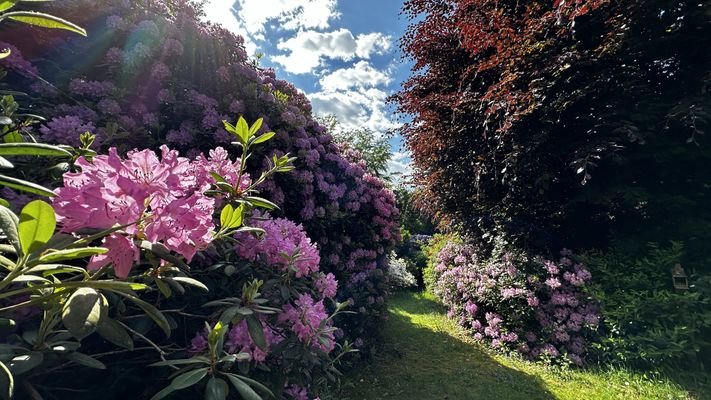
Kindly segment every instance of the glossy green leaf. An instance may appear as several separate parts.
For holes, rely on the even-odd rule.
[[[19,219],[16,214],[6,207],[4,206],[0,206],[0,228],[6,237],[8,241],[13,247],[18,255],[23,255],[19,237]]]
[[[76,363],[90,368],[104,370],[106,369],[106,365],[97,359],[85,354],[77,352],[70,352],[65,357],[71,361]]]
[[[97,332],[101,337],[118,346],[130,350],[134,350],[134,344],[133,340],[128,332],[121,323],[113,319],[106,317],[101,320],[97,327]]]
[[[157,393],[153,396],[152,396],[150,400],[160,400],[166,397],[175,391],[171,386],[168,386]]]
[[[231,383],[235,388],[244,400],[262,400],[262,397],[258,394],[246,383],[238,376],[234,374],[226,374]]]
[[[47,203],[41,200],[36,200],[27,204],[22,210],[20,214],[18,227],[20,243],[22,248],[23,254],[29,254],[43,246],[53,235],[56,227],[56,218],[53,208]]]
[[[11,51],[9,49],[5,48],[1,49],[0,50],[0,60],[1,60],[10,56],[11,55]]]
[[[229,392],[229,387],[227,383],[222,378],[217,378],[213,376],[209,379],[205,389],[204,400],[226,400]]]
[[[72,154],[68,151],[60,147],[52,145],[40,143],[2,143],[0,146],[0,156],[42,156],[65,157],[72,157]]]
[[[120,292],[114,292],[128,299],[142,309],[163,331],[169,338],[171,331],[170,325],[164,314],[152,305],[142,300],[135,296],[126,293]]]
[[[4,14],[1,18],[8,18],[20,22],[41,27],[55,29],[61,29],[74,32],[83,36],[88,36],[85,30],[77,25],[58,17],[52,15],[39,12],[29,11],[16,11]]]
[[[178,282],[188,285],[197,287],[209,293],[209,289],[206,285],[199,281],[195,279],[187,277],[172,277],[171,279]]]
[[[57,250],[43,254],[39,259],[39,262],[44,263],[55,263],[61,261],[85,258],[95,255],[104,254],[109,250],[101,247],[85,247],[83,248]]]
[[[175,377],[171,382],[170,387],[174,390],[180,390],[194,385],[201,381],[207,374],[210,368],[198,368],[200,369],[191,370]]]
[[[0,399],[7,400],[12,399],[14,392],[14,378],[8,367],[4,363],[0,361]]]
[[[237,122],[236,129],[237,133],[239,137],[243,143],[247,143],[250,135],[250,130],[248,124],[245,119],[241,116],[240,117]]]
[[[14,168],[14,165],[9,161],[5,158],[0,156],[0,168],[3,168],[10,169]]]
[[[107,317],[108,311],[108,303],[105,297],[93,288],[79,288],[73,293],[65,304],[62,313],[62,322],[69,332],[75,337],[80,340],[94,332],[102,319]]]
[[[249,133],[250,137],[255,135],[263,125],[263,118],[258,118],[252,125],[249,130]]]
[[[250,336],[256,345],[262,350],[266,351],[267,347],[267,344],[262,325],[256,315],[253,314],[246,316],[246,318],[249,332]]]
[[[265,133],[256,138],[253,142],[253,144],[258,144],[263,143],[269,140],[275,136],[275,132],[269,132]]]
[[[228,204],[224,206],[220,216],[220,223],[222,229],[233,229],[237,228],[241,226],[243,221],[243,213],[244,209],[242,205],[235,208],[232,204]]]
[[[6,186],[18,190],[39,195],[47,197],[54,197],[55,195],[52,191],[40,185],[34,183],[19,179],[3,175],[0,175],[0,186]]]
[[[20,375],[29,371],[37,367],[43,363],[44,359],[44,354],[39,351],[34,351],[27,354],[19,355],[14,357],[7,365],[7,366],[13,375]]]
[[[151,364],[148,366],[176,366],[180,365],[201,364],[210,364],[210,359],[206,357],[202,356],[193,357],[188,359],[184,359],[170,360],[162,361]]]
[[[19,0],[0,0],[0,12],[3,12],[8,10],[15,6]]]
[[[249,378],[245,376],[239,376],[240,380],[248,384],[259,391],[260,391],[269,398],[274,398],[274,396],[271,390],[267,387],[261,383],[253,379]]]
[[[260,197],[249,196],[244,199],[248,201],[254,206],[271,210],[275,209],[279,209],[279,207],[274,203]]]

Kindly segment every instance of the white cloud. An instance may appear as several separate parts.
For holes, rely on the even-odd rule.
[[[382,54],[389,50],[391,45],[391,38],[380,33],[362,34],[354,37],[350,30],[342,28],[331,32],[319,32],[311,30],[299,31],[297,35],[287,40],[282,40],[277,45],[277,49],[288,52],[288,54],[271,57],[271,60],[281,65],[288,72],[296,74],[303,74],[311,72],[323,65],[324,59],[336,59],[348,61],[358,58],[368,59],[374,54]]]
[[[389,112],[386,105],[387,93],[381,89],[372,88],[350,91],[344,91],[330,92],[324,91],[308,95],[313,107],[315,114],[335,114],[344,129],[368,128],[376,132],[383,133],[398,127],[400,125],[389,119]]]
[[[409,160],[401,161],[395,160],[394,158],[389,161],[387,166],[389,175],[397,177],[401,180],[411,175],[413,171],[411,163]]]
[[[356,63],[351,67],[337,70],[322,77],[320,81],[321,87],[326,91],[348,90],[354,88],[362,88],[377,87],[381,85],[387,85],[392,82],[392,78],[388,72],[375,69],[369,62],[363,60]]]
[[[341,17],[337,7],[337,0],[208,0],[205,6],[206,18],[211,21],[221,24],[226,28],[244,37],[248,54],[253,54],[258,47],[256,41],[265,41],[265,25],[274,23],[282,29],[294,31],[304,29],[328,29],[331,20]]]

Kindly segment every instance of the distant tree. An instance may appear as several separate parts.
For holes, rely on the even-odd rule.
[[[351,149],[357,151],[365,162],[367,169],[374,175],[380,178],[388,180],[391,178],[388,169],[388,163],[392,157],[390,145],[387,136],[378,133],[368,128],[348,129],[344,128],[336,116],[329,114],[317,118],[321,124],[325,126],[336,142],[346,149]]]
[[[415,199],[419,192],[414,188],[403,185],[398,185],[394,190],[397,205],[400,212],[400,219],[401,227],[411,234],[418,234],[431,235],[435,233],[435,227],[429,216],[422,212],[415,204]]]
[[[630,237],[639,243],[672,239],[693,241],[699,250],[709,239],[711,186],[708,177],[711,154],[706,135],[711,116],[711,52],[703,51],[711,46],[711,1],[691,2],[676,0],[554,0],[407,0],[403,10],[412,22],[400,43],[404,53],[414,61],[413,74],[394,98],[400,112],[413,117],[400,130],[413,157],[416,181],[423,189],[421,205],[446,224],[459,226],[486,245],[492,237],[504,235],[528,247],[555,248],[556,241],[568,246],[597,246]]]

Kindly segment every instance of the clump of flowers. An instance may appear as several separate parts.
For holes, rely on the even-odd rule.
[[[215,210],[215,199],[205,196],[204,191],[215,181],[205,172],[219,168],[226,170],[238,168],[222,158],[220,149],[215,150],[209,158],[201,157],[191,162],[166,146],[162,146],[160,159],[154,151],[146,150],[129,152],[125,159],[121,158],[115,148],[111,148],[108,155],[96,156],[90,161],[82,157],[75,162],[81,172],[64,174],[64,187],[57,189],[53,204],[63,231],[69,233],[90,229],[103,230],[118,224],[126,227],[104,239],[103,245],[109,249],[109,253],[94,256],[87,267],[96,269],[112,263],[117,277],[125,278],[140,255],[134,240],[147,240],[154,243],[161,243],[169,249],[183,256],[189,262],[197,252],[206,248],[212,240],[214,230],[213,217]],[[241,185],[249,185],[245,180]]]
[[[562,360],[578,365],[583,365],[588,340],[593,337],[600,319],[599,308],[585,293],[585,287],[591,279],[591,274],[582,264],[575,262],[571,252],[564,249],[558,262],[537,258],[530,262],[515,259],[511,254],[504,255],[500,260],[484,263],[477,259],[472,247],[460,244],[449,243],[440,250],[435,271],[437,277],[434,292],[448,307],[450,316],[469,329],[475,338],[496,348],[516,351],[531,359]]]
[[[389,265],[387,271],[388,278],[391,285],[396,288],[407,288],[416,286],[417,284],[415,276],[407,270],[407,263],[404,259],[400,258],[393,252],[390,255],[388,259]]]
[[[316,301],[308,294],[302,293],[294,302],[294,304],[287,304],[283,306],[283,311],[279,316],[278,321],[291,329],[297,336],[302,343],[318,348],[327,353],[331,352],[335,347],[334,330],[329,319],[322,300]]]
[[[237,255],[254,261],[260,259],[269,265],[278,266],[284,271],[288,271],[291,266],[297,278],[301,278],[319,270],[320,256],[317,248],[306,235],[302,226],[282,217],[274,219],[255,219],[253,225],[264,230],[263,238],[258,238],[253,235],[247,234],[238,235],[237,239],[241,242],[236,248]]]

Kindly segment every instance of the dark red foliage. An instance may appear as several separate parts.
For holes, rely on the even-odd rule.
[[[559,229],[574,217],[575,224],[597,221],[609,225],[616,217],[635,215],[626,222],[648,218],[650,210],[629,212],[641,201],[649,207],[668,188],[645,179],[650,169],[663,174],[673,171],[688,178],[688,185],[680,189],[697,208],[702,208],[704,196],[709,195],[699,171],[711,157],[701,135],[711,105],[706,90],[711,58],[699,49],[709,48],[711,4],[670,1],[552,0],[517,1],[509,0],[408,0],[403,11],[412,21],[400,47],[414,62],[413,74],[395,98],[399,112],[413,117],[401,130],[414,157],[415,181],[425,189],[421,205],[446,225],[461,227],[478,238],[497,231],[522,235],[525,244],[548,248],[552,239],[571,239]],[[634,191],[642,197],[634,200],[623,190],[598,196],[613,186],[628,187],[642,185]],[[690,162],[672,165],[663,149],[671,151]],[[611,234],[607,225],[594,235],[599,241]],[[615,173],[616,165],[635,162],[623,173]],[[662,236],[647,239],[669,239]]]

